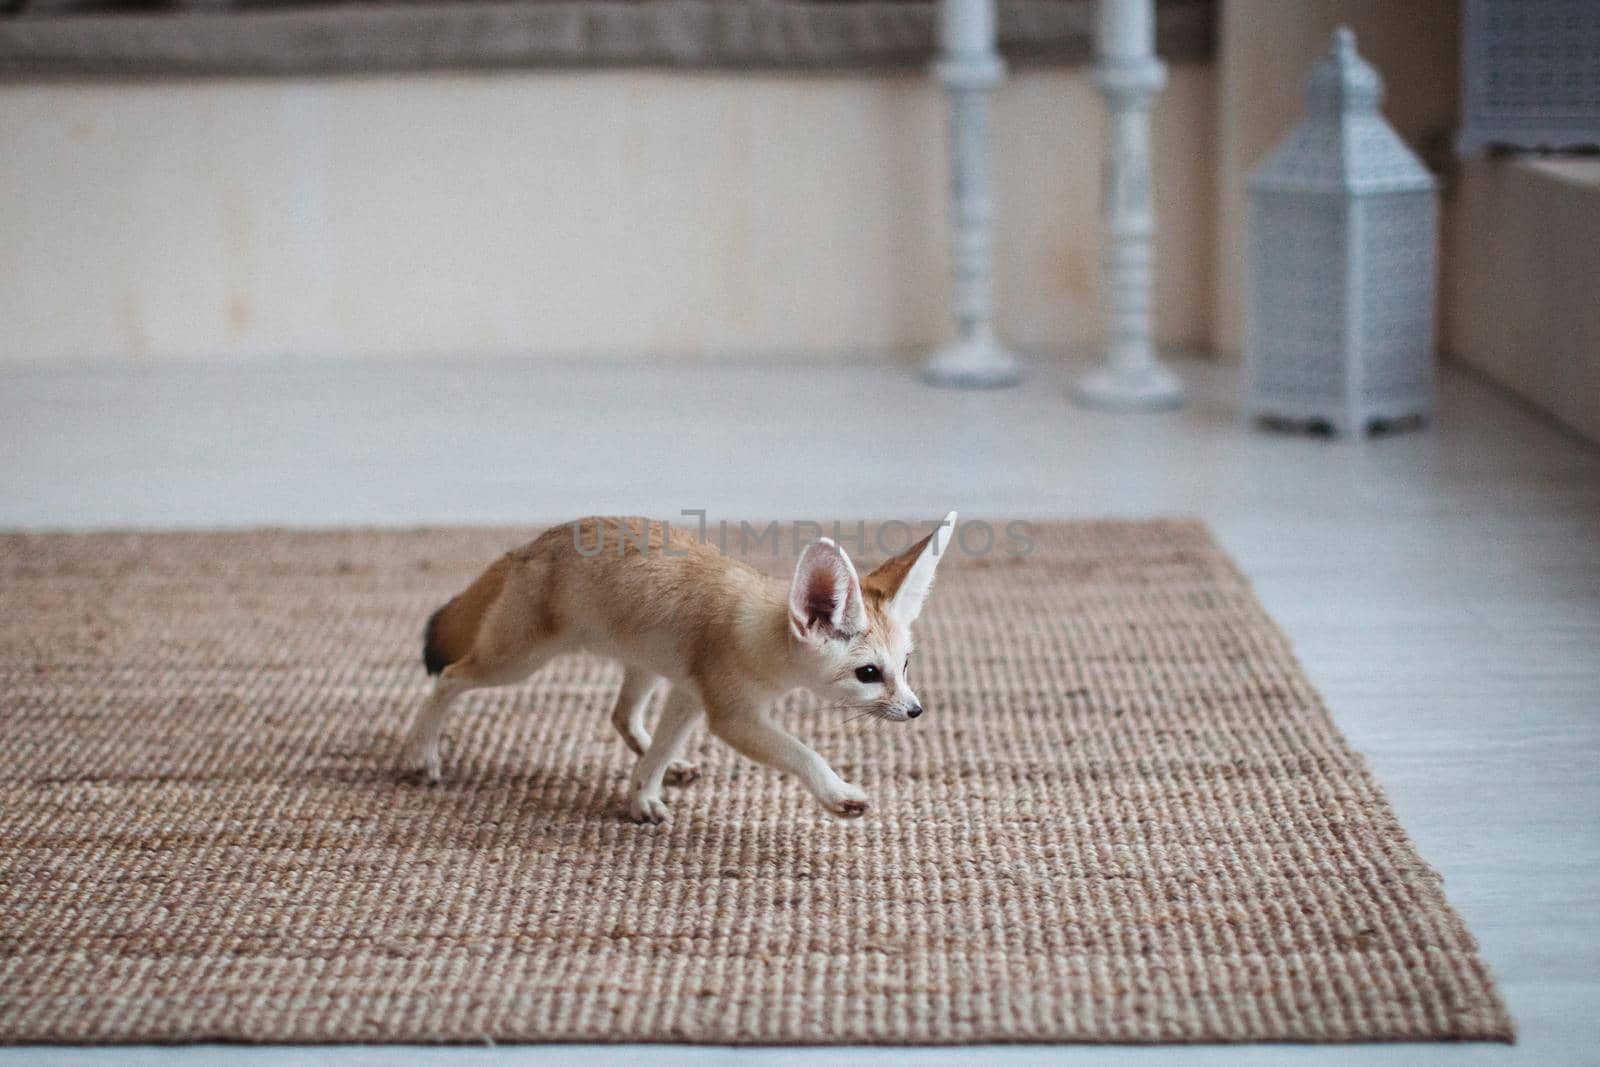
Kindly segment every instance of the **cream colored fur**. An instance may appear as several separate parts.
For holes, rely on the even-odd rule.
[[[661,789],[665,781],[687,782],[697,772],[676,757],[703,716],[713,734],[750,758],[795,776],[836,816],[859,816],[868,809],[867,795],[838,776],[825,760],[770,718],[771,706],[786,693],[801,687],[852,713],[903,722],[923,711],[905,673],[912,647],[911,626],[921,609],[956,520],[953,511],[936,532],[860,579],[845,550],[825,538],[806,547],[789,582],[769,578],[684,533],[644,519],[593,518],[553,528],[526,546],[505,556],[430,621],[427,657],[444,665],[431,697],[416,719],[406,747],[407,766],[436,781],[440,774],[439,740],[453,701],[469,689],[517,683],[562,652],[587,651],[621,660],[625,674],[611,718],[625,742],[639,757],[632,779],[631,816],[659,824],[669,817]],[[650,693],[662,678],[671,686],[653,738],[642,721]],[[864,683],[855,672],[870,663],[880,676]]]

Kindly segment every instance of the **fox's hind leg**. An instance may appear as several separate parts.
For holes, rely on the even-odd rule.
[[[473,687],[456,676],[453,664],[439,677],[427,702],[414,721],[405,746],[404,769],[421,775],[431,782],[438,782],[441,776],[439,741],[453,703],[463,693]]]
[[[430,671],[440,673],[433,693],[416,718],[405,746],[404,765],[436,782],[440,775],[439,741],[455,699],[470,690],[516,683],[528,677],[562,650],[560,637],[545,605],[541,575],[514,556],[503,556],[464,592],[430,618],[425,635],[424,661]]]
[[[429,782],[438,782],[441,776],[439,741],[456,698],[471,690],[511,684],[524,680],[547,662],[554,650],[541,649],[512,663],[486,667],[475,652],[442,672],[428,701],[415,720],[407,740],[404,759],[406,769],[422,774]]]

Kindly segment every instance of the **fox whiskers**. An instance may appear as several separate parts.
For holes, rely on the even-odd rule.
[[[889,721],[889,717],[883,709],[876,704],[861,705],[857,704],[847,704],[841,706],[847,708],[857,708],[862,709],[842,721],[847,725],[863,718],[871,717],[883,721]]]
[[[856,712],[841,720],[841,725],[848,724],[873,714],[876,709],[874,703],[849,700],[845,700],[826,704],[819,709],[821,714],[827,715],[837,712]]]
[[[870,705],[854,701],[840,701],[824,705],[820,710],[822,714],[826,715],[836,712],[857,712],[841,720],[841,724],[847,724],[855,721],[871,713]]]

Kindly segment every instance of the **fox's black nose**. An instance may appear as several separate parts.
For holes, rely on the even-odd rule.
[[[920,716],[923,712],[923,708],[919,705],[914,705],[906,710],[907,717],[913,719]]]

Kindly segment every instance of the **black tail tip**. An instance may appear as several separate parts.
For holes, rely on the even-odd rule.
[[[435,640],[435,633],[438,621],[444,610],[440,608],[429,617],[424,630],[423,661],[427,675],[433,676],[439,675],[450,663],[437,648]]]

